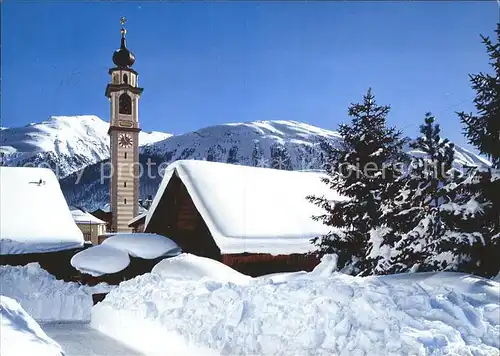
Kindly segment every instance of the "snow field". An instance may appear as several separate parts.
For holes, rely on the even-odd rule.
[[[26,355],[49,356],[62,356],[63,354],[60,345],[46,335],[34,319],[13,299],[0,295],[0,354],[3,356],[22,356]]]
[[[188,278],[193,267],[186,266],[187,262],[202,269],[207,264],[195,256],[184,258],[180,256],[161,263],[162,268],[123,283],[92,309],[92,326],[149,355],[164,354],[175,348],[175,354],[205,355],[207,350],[218,355],[439,355],[447,354],[464,355],[496,355],[500,346],[500,283],[469,276],[467,281],[459,274],[445,274],[440,284],[440,275],[429,276],[409,275],[392,278],[377,277],[361,278],[336,273],[325,276],[335,263],[335,259],[325,259],[313,273],[283,274],[249,280],[222,281],[215,264],[212,269],[219,280],[180,278],[184,270]],[[126,329],[123,325],[134,325],[133,329]],[[133,333],[140,329],[140,335]]]

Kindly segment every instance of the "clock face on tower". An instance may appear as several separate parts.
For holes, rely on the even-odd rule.
[[[125,147],[127,148],[132,146],[133,142],[132,137],[128,134],[120,134],[118,143],[120,147]]]

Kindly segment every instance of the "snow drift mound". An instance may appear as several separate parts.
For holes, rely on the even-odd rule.
[[[172,353],[179,355],[211,354],[236,355],[433,355],[453,354],[466,355],[496,355],[500,346],[500,283],[469,276],[477,282],[472,290],[470,281],[464,282],[461,275],[446,274],[445,283],[437,283],[438,274],[427,285],[425,279],[418,280],[417,275],[401,276],[396,279],[371,277],[365,278],[336,274],[324,277],[335,261],[325,260],[326,266],[307,276],[299,274],[294,278],[283,278],[278,284],[269,278],[254,279],[244,285],[203,279],[193,280],[168,278],[168,260],[158,265],[155,272],[122,283],[92,310],[92,323],[94,327],[151,356]],[[172,259],[174,265],[186,264],[178,272],[189,270],[189,257]],[[199,259],[192,257],[195,272],[198,267]],[[140,335],[136,332],[140,324]]]
[[[104,240],[102,244],[111,247],[127,252],[131,256],[146,259],[154,259],[163,256],[174,256],[179,254],[180,248],[174,241],[164,236],[152,233],[118,233]]]
[[[73,256],[70,262],[73,267],[79,271],[95,277],[119,272],[125,269],[130,264],[130,258],[127,252],[116,249],[107,245],[101,244],[81,251]]]
[[[168,238],[161,235],[148,233],[118,233],[106,239],[102,244],[88,248],[74,255],[70,262],[73,267],[79,271],[94,276],[117,273],[127,268],[130,263],[130,256],[145,259],[156,259],[162,257],[178,256],[182,251],[177,244]]]
[[[37,323],[15,300],[1,295],[0,298],[0,355],[5,356],[36,355],[39,356],[62,356],[63,352],[59,344],[46,335]]]
[[[90,310],[93,304],[91,293],[91,288],[83,286],[73,282],[69,283],[58,280],[46,271],[42,269],[38,263],[31,263],[25,266],[0,266],[0,289],[2,294],[18,301],[21,305],[32,317],[38,321],[46,322],[51,321],[90,321]]]
[[[252,278],[242,274],[223,264],[211,259],[197,256],[185,253],[178,256],[161,261],[153,268],[152,273],[161,275],[163,277],[172,279],[191,280],[199,280],[203,279],[216,281],[227,282],[238,284],[247,284]]]

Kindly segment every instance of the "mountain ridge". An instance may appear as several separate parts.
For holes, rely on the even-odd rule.
[[[320,170],[324,163],[324,154],[318,142],[325,140],[337,145],[343,139],[338,132],[321,128],[304,122],[281,120],[259,120],[261,121],[241,122],[215,125],[178,135],[173,135],[157,131],[140,134],[140,163],[145,167],[149,164],[151,168],[150,177],[143,175],[140,180],[140,197],[155,194],[162,177],[161,172],[169,163],[182,159],[196,159],[291,170]],[[109,139],[107,135],[108,123],[95,116],[83,116],[83,122],[88,123],[68,130],[68,123],[74,123],[70,117],[53,117],[50,125],[45,121],[41,123],[27,126],[31,135],[26,135],[26,131],[19,128],[2,130],[0,152],[4,152],[4,161],[6,165],[39,164],[58,170],[61,187],[69,205],[81,206],[91,211],[109,202],[109,182],[106,178],[106,165],[109,161]],[[455,165],[487,165],[488,161],[461,147],[455,146]],[[70,146],[60,139],[75,133],[77,137],[71,137]],[[418,156],[420,152],[405,148],[411,155]],[[4,132],[8,133],[9,140],[5,140]],[[27,137],[27,142],[23,142],[22,137]]]
[[[55,170],[60,179],[87,166],[103,160],[109,158],[109,137],[107,133],[110,124],[94,115],[80,115],[78,116],[52,116],[45,120],[38,123],[30,123],[22,127],[4,128],[0,131],[0,152],[3,164],[9,166],[41,166]],[[150,133],[141,131],[139,139],[141,145],[151,144],[171,136],[171,134],[154,131]]]

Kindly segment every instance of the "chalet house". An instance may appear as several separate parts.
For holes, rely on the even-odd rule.
[[[72,255],[83,248],[84,243],[82,231],[78,227],[75,222],[61,190],[56,175],[50,169],[29,167],[0,167],[0,265],[24,265],[31,262],[39,262],[44,269],[59,278],[69,279],[78,272],[70,266],[69,261]]]
[[[97,244],[97,237],[105,233],[106,231],[107,223],[104,221],[99,219],[93,215],[79,208],[72,208],[71,211],[72,216],[75,222],[82,232],[86,243]]]
[[[311,239],[329,232],[329,228],[310,217],[323,213],[320,209],[305,198],[309,195],[325,196],[333,201],[343,199],[321,181],[322,173],[289,171],[244,166],[196,160],[181,160],[169,165],[165,171],[163,179],[145,220],[145,232],[157,233],[169,237],[179,245],[183,251],[218,260],[243,273],[255,276],[277,272],[312,270],[318,262],[316,256],[307,253],[314,251]]]

